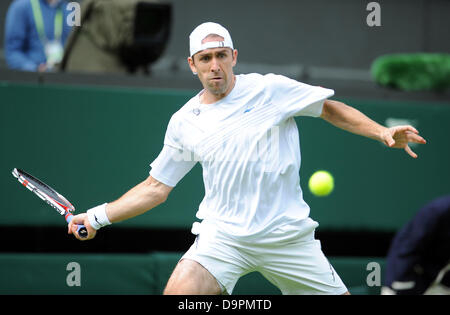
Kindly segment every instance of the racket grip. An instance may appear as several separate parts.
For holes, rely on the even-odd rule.
[[[88,234],[87,230],[85,226],[81,224],[77,225],[77,232],[81,238],[85,238],[89,235]],[[69,223],[70,223],[74,215],[69,212],[67,212],[65,216],[66,222]]]

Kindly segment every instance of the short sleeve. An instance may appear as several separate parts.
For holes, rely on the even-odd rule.
[[[173,187],[195,166],[196,162],[193,154],[183,145],[180,124],[179,116],[175,113],[170,120],[166,132],[164,140],[164,147],[156,159],[150,164],[151,168],[150,175],[157,180],[169,186]]]
[[[285,119],[295,116],[306,116],[317,117],[321,115],[324,101],[328,98],[334,95],[334,90],[316,86],[314,86],[299,82],[281,75],[269,74],[265,76],[267,90],[272,103],[278,107]]]
[[[164,142],[164,144],[180,150],[183,150],[183,145],[181,139],[181,137],[179,131],[179,122],[176,115],[174,113],[171,118],[168,125],[165,135]]]
[[[171,187],[175,187],[180,180],[195,166],[196,162],[192,157],[193,155],[188,152],[172,147],[173,146],[164,145],[163,149],[155,160],[150,164],[151,168],[150,175],[157,180]]]

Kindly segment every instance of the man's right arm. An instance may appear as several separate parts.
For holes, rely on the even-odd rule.
[[[166,135],[163,148],[158,156],[150,165],[151,167],[150,176],[145,180],[131,189],[118,199],[110,203],[101,205],[91,209],[85,213],[74,216],[69,224],[68,229],[68,234],[74,234],[77,239],[82,240],[88,240],[94,238],[97,230],[106,225],[138,216],[166,201],[169,194],[181,179],[194,167],[197,162],[193,157],[192,151],[182,150],[182,144],[179,149],[175,146],[178,144],[176,133],[176,127],[172,116]],[[85,225],[89,235],[85,238],[82,238],[75,232],[77,228],[76,224],[81,224]]]
[[[165,202],[169,194],[173,188],[158,181],[151,176],[148,177],[148,178],[131,189],[116,201],[109,203],[106,207],[106,213],[110,222],[113,223],[119,222],[142,214],[151,209]]]
[[[114,223],[135,217],[165,202],[169,194],[173,188],[158,181],[151,176],[148,177],[148,178],[131,189],[118,199],[106,205],[105,213],[109,222]],[[88,240],[95,237],[96,231],[89,222],[87,213],[83,213],[73,217],[72,221],[69,224],[68,231],[69,235],[73,233],[79,240]],[[88,238],[81,238],[75,233],[76,229],[76,224],[81,224],[85,225],[88,231]]]

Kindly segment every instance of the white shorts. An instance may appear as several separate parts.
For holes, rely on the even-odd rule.
[[[314,238],[314,232],[319,223],[308,218],[295,225],[286,225],[278,228],[256,241],[245,241],[234,238],[219,230],[213,225],[202,222],[200,231],[196,239],[190,248],[181,259],[190,259],[199,263],[209,271],[216,279],[221,287],[224,294],[231,294],[239,278],[248,273],[258,271],[269,281],[281,290],[282,294],[344,294],[347,289],[340,278],[323,253],[321,247],[320,241]]]

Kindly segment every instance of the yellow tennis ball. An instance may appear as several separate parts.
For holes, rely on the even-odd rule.
[[[310,177],[308,185],[310,190],[314,195],[319,196],[326,196],[330,194],[333,190],[334,188],[334,180],[333,176],[327,171],[322,170],[318,171],[317,171]]]

